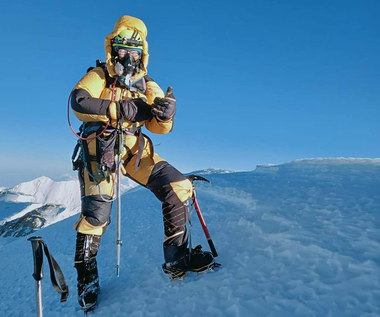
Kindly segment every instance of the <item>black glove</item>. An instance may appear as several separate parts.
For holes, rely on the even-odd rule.
[[[130,121],[138,122],[150,119],[152,116],[151,110],[151,106],[141,99],[136,99],[132,100],[119,100],[120,110],[123,117],[124,118]]]
[[[160,119],[165,121],[170,119],[175,115],[176,111],[176,100],[173,94],[173,89],[172,87],[168,87],[167,91],[164,98],[155,97],[154,102],[151,112],[155,115]]]

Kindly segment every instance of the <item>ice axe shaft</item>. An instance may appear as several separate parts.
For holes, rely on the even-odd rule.
[[[218,256],[216,249],[212,240],[206,224],[202,214],[197,200],[196,197],[195,190],[194,193],[193,197],[192,197],[195,208],[196,211],[202,227],[206,238],[213,256],[216,257]]]
[[[216,257],[218,256],[216,249],[212,240],[210,234],[203,216],[196,196],[196,192],[194,188],[193,190],[193,194],[192,198],[194,206],[201,224],[203,230],[208,243],[213,256]],[[192,184],[194,180],[198,180],[207,182],[211,182],[207,179],[201,176],[193,175],[191,175],[188,177]]]

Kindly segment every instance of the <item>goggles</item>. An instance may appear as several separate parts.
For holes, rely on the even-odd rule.
[[[129,48],[117,46],[114,46],[114,50],[117,52],[121,51],[125,51],[125,53],[132,54],[132,55],[136,55],[136,53],[141,54],[142,50],[141,49],[133,48]]]
[[[112,41],[112,47],[117,51],[120,49],[130,50],[134,51],[138,51],[141,55],[142,53],[143,42],[138,40],[132,39],[128,39],[127,37],[123,37],[117,36]]]
[[[140,60],[141,52],[137,50],[126,49],[124,48],[115,48],[115,50],[117,53],[119,58],[123,59],[124,57],[125,59],[128,54],[130,59],[131,58],[133,61],[137,61],[139,58]]]

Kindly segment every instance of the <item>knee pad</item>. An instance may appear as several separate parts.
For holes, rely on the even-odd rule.
[[[170,185],[172,188],[172,189],[180,201],[184,203],[185,202],[189,200],[192,196],[193,192],[193,186],[190,180],[186,179],[184,180],[170,183]]]
[[[93,195],[89,196],[84,196],[82,199],[82,212],[78,220],[74,225],[74,228],[79,232],[85,234],[90,234],[101,235],[104,233],[107,226],[110,222],[110,217],[112,202],[108,201],[104,201],[101,196],[97,195]]]
[[[112,201],[105,200],[104,198],[108,199],[108,197],[103,197],[99,195],[91,195],[83,197],[81,203],[82,203],[81,210],[82,208],[82,213],[86,218],[89,223],[94,226],[101,226],[105,223],[109,221],[112,205]]]

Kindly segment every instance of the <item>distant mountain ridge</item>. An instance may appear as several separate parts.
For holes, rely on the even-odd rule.
[[[56,182],[45,176],[41,176],[31,181],[21,183],[10,189],[2,188],[0,195],[0,236],[7,237],[18,237],[27,235],[34,231],[65,219],[80,212],[80,197],[79,180],[74,180],[62,181]],[[132,181],[125,179],[122,185],[122,192],[130,189],[137,185]]]
[[[79,184],[78,180],[72,180],[56,182],[45,176],[41,176],[31,181],[21,183],[10,189],[4,187],[0,187],[0,236],[7,237],[18,237],[27,235],[34,231],[65,219],[80,212],[80,197]],[[293,173],[297,170],[302,170],[302,174],[316,174],[318,178],[328,177],[330,169],[334,171],[334,176],[338,173],[345,174],[348,167],[351,179],[356,174],[352,174],[356,166],[361,179],[366,173],[370,177],[374,176],[380,167],[380,159],[358,158],[310,158],[308,159],[299,159],[281,164],[269,164],[257,165],[253,171],[237,171],[224,169],[210,168],[189,173],[188,175],[192,174],[209,175],[215,177],[219,175],[242,173],[262,174]],[[137,184],[125,177],[122,183],[122,193],[137,186]]]

